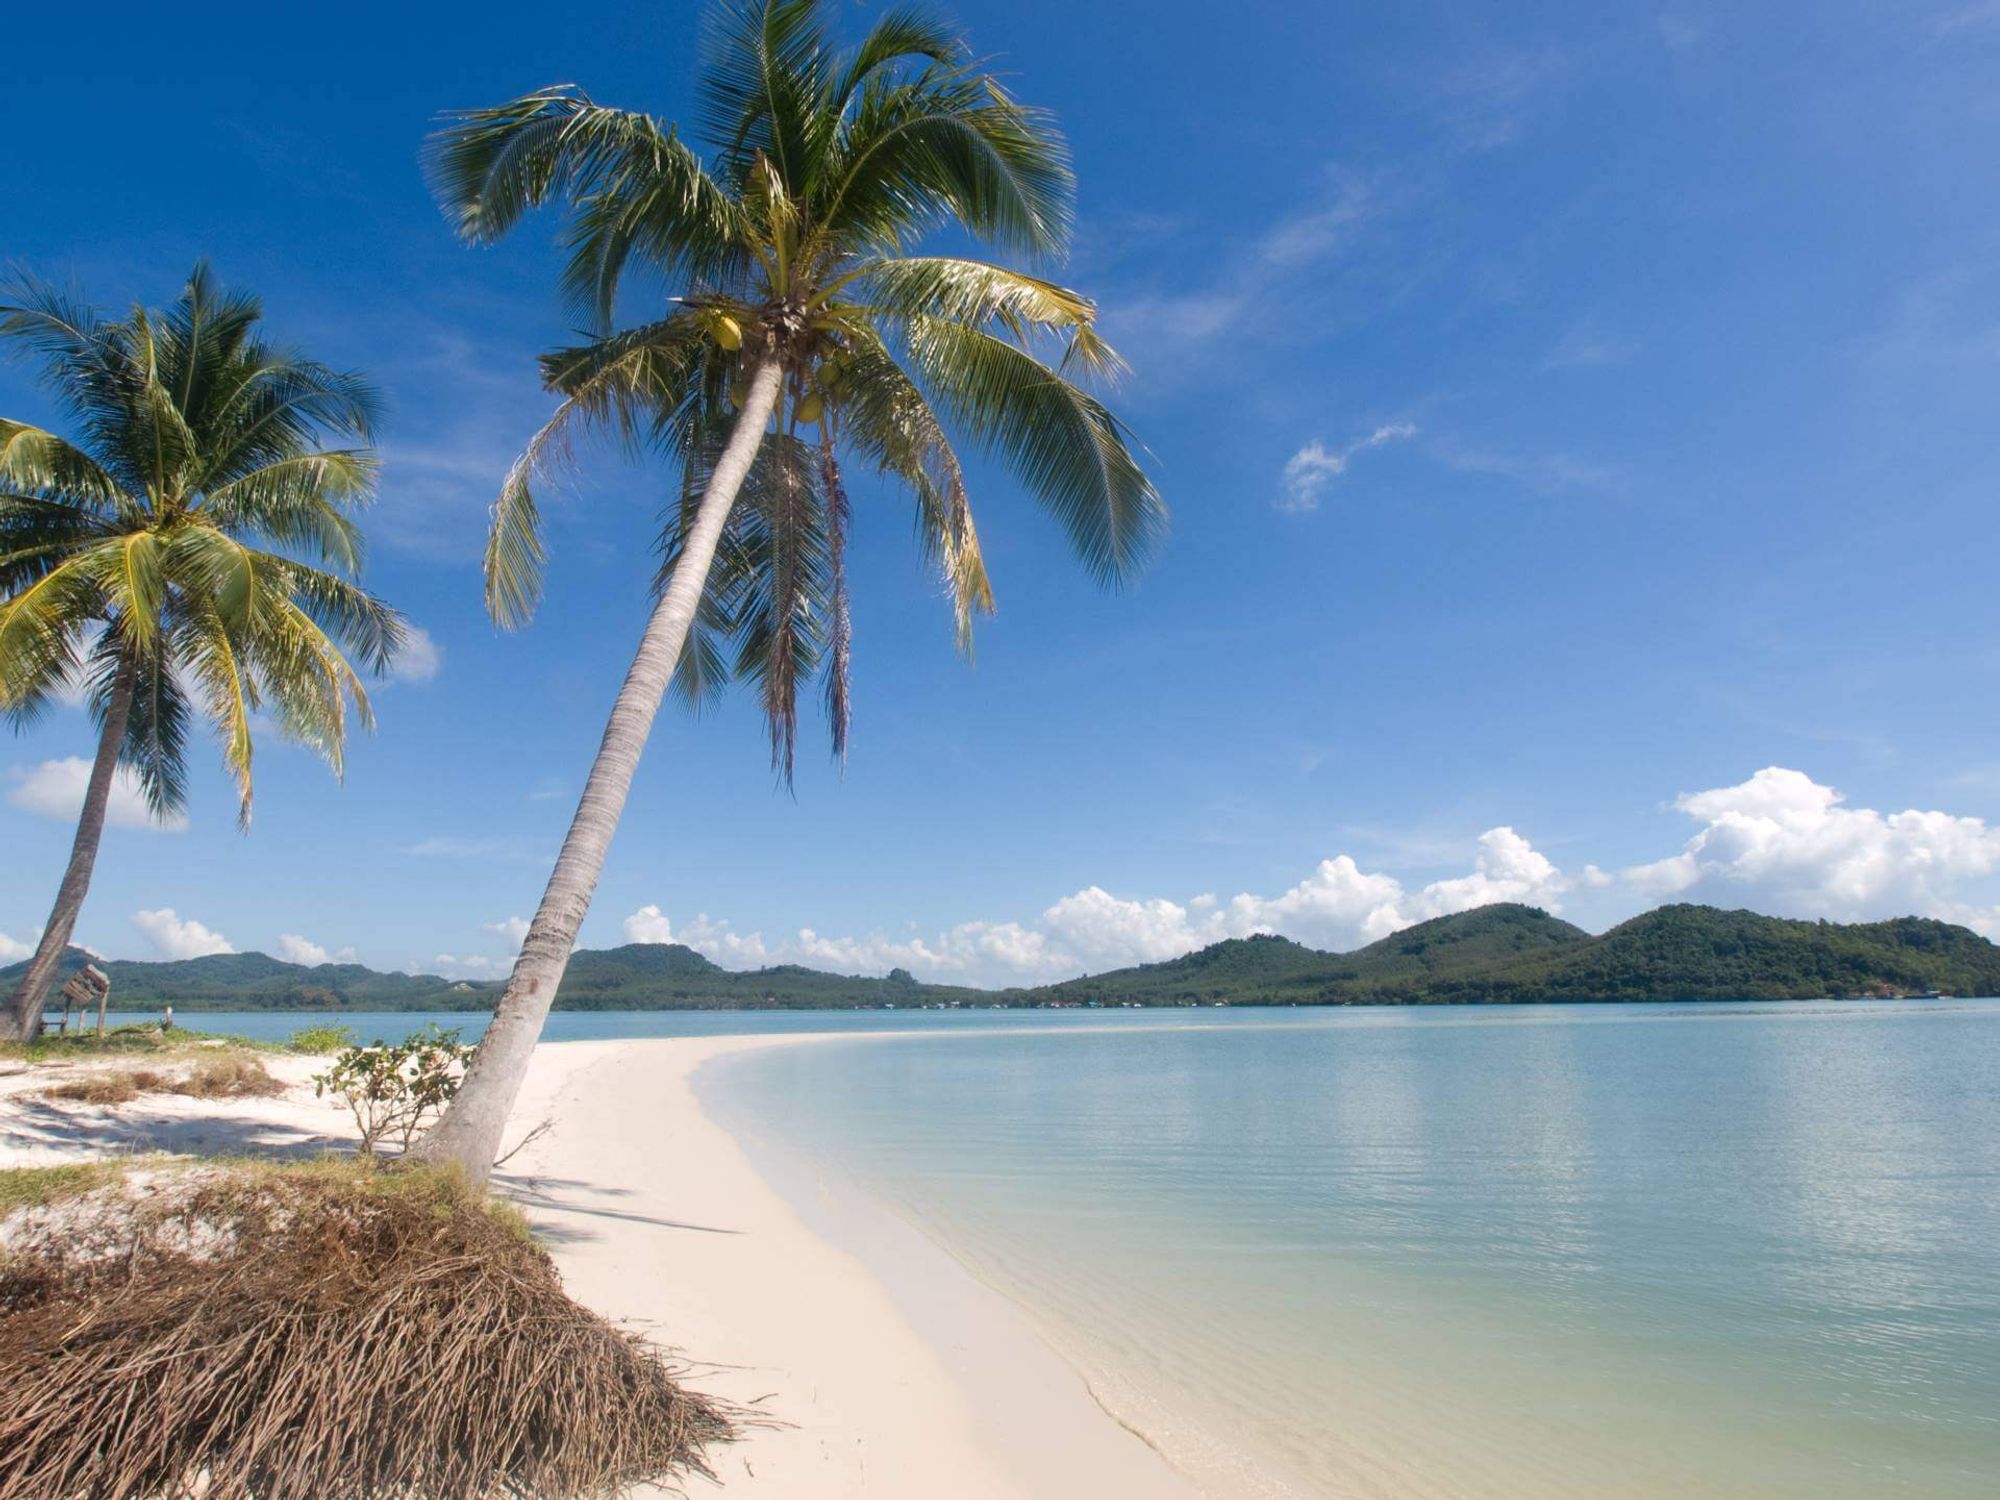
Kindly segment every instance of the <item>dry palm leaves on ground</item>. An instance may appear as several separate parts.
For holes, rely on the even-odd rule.
[[[327,1165],[303,1169],[203,1168],[144,1174],[17,1209],[0,1226],[0,1492],[13,1500],[147,1500],[199,1495],[208,1500],[577,1500],[706,1470],[703,1450],[731,1434],[718,1407],[681,1390],[652,1348],[567,1298],[551,1262],[516,1219],[453,1175]]]

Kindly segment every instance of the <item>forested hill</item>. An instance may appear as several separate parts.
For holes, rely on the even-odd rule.
[[[921,983],[900,969],[885,977],[841,976],[789,965],[744,972],[727,970],[679,945],[633,945],[574,954],[556,1004],[562,1010],[1125,1005],[1435,1003],[1654,1000],[1737,1000],[1942,994],[2000,996],[2000,948],[1964,927],[1918,918],[1854,925],[1788,920],[1688,904],[1659,908],[1596,936],[1532,907],[1499,904],[1422,923],[1350,953],[1332,955],[1271,935],[1225,941],[1173,960],[1038,987],[993,991]],[[301,966],[252,952],[165,963],[103,961],[119,1009],[242,1010],[484,1010],[498,998],[499,984],[376,971],[354,964]],[[0,986],[11,986],[22,965],[0,971]],[[85,960],[72,949],[69,969]]]

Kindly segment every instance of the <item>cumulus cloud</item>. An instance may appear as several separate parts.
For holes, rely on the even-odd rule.
[[[2000,911],[1965,901],[1963,887],[2000,871],[2000,831],[1978,818],[1915,809],[1891,813],[1848,807],[1842,794],[1796,770],[1768,766],[1740,784],[1680,796],[1674,805],[1702,825],[1678,853],[1622,872],[1632,888],[1649,897],[1732,902],[1783,915],[1865,920],[1915,913],[1966,922],[1988,932],[2000,930]]]
[[[187,959],[216,954],[229,954],[237,951],[225,937],[196,920],[179,918],[172,908],[140,910],[131,919],[163,957],[170,960]]]
[[[622,923],[626,943],[643,944],[668,944],[675,941],[671,923],[658,904],[647,904],[626,917]]]
[[[1394,423],[1378,427],[1366,436],[1332,450],[1317,440],[1309,442],[1288,460],[1282,472],[1276,506],[1279,510],[1291,513],[1309,512],[1318,508],[1324,491],[1331,480],[1344,473],[1355,456],[1364,451],[1416,435],[1416,427],[1408,423]]]
[[[421,627],[413,624],[406,626],[405,641],[390,667],[390,677],[397,682],[420,683],[429,681],[437,676],[442,666],[443,652],[431,635]]]
[[[34,951],[34,944],[27,942],[18,941],[4,933],[0,933],[0,961],[9,963],[31,957]]]
[[[72,822],[80,816],[91,772],[91,762],[78,756],[46,760],[33,767],[9,769],[8,776],[12,783],[7,800],[13,806],[37,815]],[[186,817],[177,813],[157,820],[148,806],[137,777],[127,768],[121,767],[115,772],[107,805],[106,820],[109,826],[179,832],[188,826]]]
[[[1489,828],[1472,845],[1469,870],[1414,885],[1387,871],[1365,869],[1346,853],[1323,859],[1297,883],[1274,893],[1202,894],[1186,899],[1118,894],[1094,884],[1054,900],[1033,921],[967,921],[932,935],[830,935],[808,926],[770,937],[704,914],[676,923],[658,904],[644,905],[623,921],[628,942],[680,942],[728,967],[749,968],[783,961],[868,974],[902,966],[928,978],[986,983],[1026,982],[1171,958],[1224,939],[1272,932],[1333,951],[1351,950],[1425,920],[1505,900],[1560,912],[1568,898],[1582,892],[1592,910],[1628,916],[1635,907],[1679,898],[1748,906],[1778,914],[1857,921],[1911,913],[1945,918],[2000,936],[2000,906],[1979,904],[1972,885],[2000,873],[2000,828],[1943,812],[1884,813],[1847,807],[1839,793],[1796,771],[1770,768],[1738,785],[1685,795],[1675,805],[1703,825],[1679,852],[1613,873],[1589,862],[1568,873],[1511,825]]]
[[[328,949],[300,935],[287,933],[280,936],[277,946],[277,957],[287,962],[304,965],[315,966],[331,962],[331,955]]]
[[[1394,875],[1364,871],[1346,854],[1323,861],[1306,879],[1273,897],[1244,892],[1226,901],[1205,894],[1186,901],[1122,897],[1094,884],[1057,900],[1042,912],[1038,923],[969,920],[931,936],[829,936],[807,926],[773,940],[702,914],[677,926],[656,903],[641,907],[624,920],[626,941],[683,944],[726,966],[751,967],[786,961],[849,972],[879,973],[898,966],[934,977],[1006,982],[1169,959],[1225,938],[1277,932],[1336,950],[1358,946],[1430,917],[1506,899],[1553,906],[1571,883],[1520,835],[1503,826],[1480,836],[1471,873],[1409,891]]]

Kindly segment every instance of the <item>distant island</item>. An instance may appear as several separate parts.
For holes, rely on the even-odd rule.
[[[562,1011],[612,1010],[1398,1004],[1765,1000],[2000,994],[2000,947],[1962,926],[1913,917],[1863,924],[1798,921],[1695,905],[1662,906],[1596,936],[1533,907],[1505,902],[1427,921],[1347,954],[1326,953],[1275,935],[1226,940],[1180,958],[1040,986],[992,990],[924,983],[899,968],[884,977],[836,975],[794,965],[731,972],[684,946],[639,944],[574,953],[556,1003]],[[158,963],[100,959],[119,1010],[482,1011],[497,1002],[501,984],[376,971],[358,964],[296,965],[253,952]],[[63,977],[87,960],[82,950],[70,950]],[[0,970],[0,984],[11,983],[22,966]]]

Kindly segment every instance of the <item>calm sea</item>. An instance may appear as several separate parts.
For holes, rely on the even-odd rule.
[[[760,1150],[801,1155],[888,1200],[1033,1313],[1112,1407],[1220,1496],[1981,1497],[2000,1495],[2000,1002],[1172,1013],[1024,1027],[1021,1018],[749,1053],[714,1064],[698,1080],[707,1103]]]

